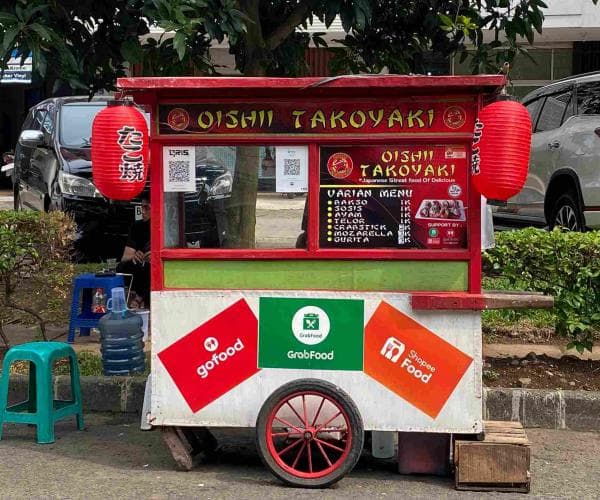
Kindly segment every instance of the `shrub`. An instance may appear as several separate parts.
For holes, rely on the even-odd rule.
[[[600,328],[600,232],[581,233],[556,230],[550,232],[532,228],[521,230],[496,233],[496,246],[483,254],[484,273],[488,275],[499,275],[508,280],[511,286],[524,290],[544,292],[555,297],[556,332],[568,339],[568,348],[576,348],[580,353],[587,349],[591,351],[593,344],[594,331]]]
[[[39,324],[42,336],[46,341],[46,322],[39,312],[33,308],[30,301],[21,300],[18,304],[15,298],[15,293],[26,280],[29,285],[33,284],[43,291],[46,300],[64,296],[66,292],[65,281],[65,269],[70,266],[69,255],[75,235],[75,224],[69,216],[61,212],[28,212],[0,211],[0,283],[1,299],[4,306],[27,313],[35,318]]]

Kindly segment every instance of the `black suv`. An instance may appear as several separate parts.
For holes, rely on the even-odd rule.
[[[129,228],[136,218],[141,218],[141,199],[137,199],[127,202],[109,200],[102,196],[92,182],[91,147],[90,143],[93,118],[111,101],[111,97],[95,97],[91,101],[84,97],[61,97],[48,99],[31,108],[23,125],[15,153],[14,205],[16,210],[29,209],[42,211],[62,210],[73,215],[78,228],[78,235],[75,246],[77,260],[97,261],[103,259],[121,257]],[[206,207],[214,205],[214,198],[229,196],[231,191],[231,175],[224,167],[217,165],[197,164],[197,192],[185,194],[185,214],[187,221],[184,242],[190,247],[218,238],[215,217]],[[210,195],[216,189],[220,196]]]

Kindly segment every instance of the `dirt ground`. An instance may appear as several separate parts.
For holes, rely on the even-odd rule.
[[[560,360],[543,356],[529,356],[522,360],[514,359],[502,359],[486,358],[483,371],[484,377],[484,384],[489,387],[522,387],[546,389],[556,389],[600,391],[600,361],[591,361],[581,360],[568,356],[563,356]],[[531,379],[527,382],[523,383],[523,379]]]

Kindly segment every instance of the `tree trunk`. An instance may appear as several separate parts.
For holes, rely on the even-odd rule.
[[[6,348],[10,348],[10,344],[8,338],[5,333],[3,327],[3,323],[0,319],[0,337],[4,343],[6,347]]]
[[[239,146],[236,150],[236,159],[232,193],[228,208],[228,223],[227,248],[255,248],[256,211],[259,159],[259,146]]]
[[[228,209],[228,232],[226,246],[230,248],[255,248],[256,207],[258,184],[258,170],[260,166],[259,146],[239,146],[237,149],[233,187]],[[240,5],[241,9],[251,21],[247,25],[247,31],[244,38],[244,76],[265,76],[268,60],[259,14],[259,6],[260,0],[241,0]]]

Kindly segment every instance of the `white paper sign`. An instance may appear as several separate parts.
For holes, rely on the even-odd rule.
[[[308,146],[278,146],[275,148],[276,166],[276,192],[280,193],[301,192],[308,192]]]
[[[163,148],[163,166],[164,192],[191,192],[196,191],[195,149],[194,147],[167,146]]]

